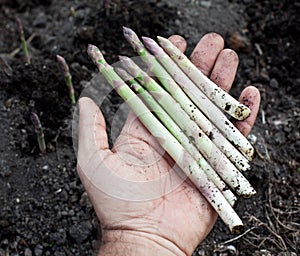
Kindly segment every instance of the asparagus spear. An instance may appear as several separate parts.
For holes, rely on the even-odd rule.
[[[37,114],[33,112],[31,114],[31,119],[34,126],[36,135],[37,135],[37,139],[39,147],[40,150],[42,154],[45,154],[46,152],[46,146],[44,136],[43,129],[39,118]]]
[[[180,93],[176,99],[181,100],[181,105],[184,109],[195,121],[199,126],[211,139],[218,147],[240,170],[244,171],[250,169],[250,166],[248,160],[230,143],[199,109],[194,104],[190,99],[198,91],[194,84],[176,64],[152,38],[143,37],[143,41],[146,47],[153,53],[156,58],[163,66],[169,74],[160,74],[166,79],[166,83],[170,83],[170,87],[172,88],[180,86],[182,89],[190,98],[189,98],[179,89]],[[178,83],[178,85],[169,78],[164,77],[170,74],[174,80]],[[161,73],[161,71],[153,70],[149,70],[155,73]],[[202,100],[202,106],[204,101]]]
[[[65,78],[66,84],[69,90],[69,96],[71,100],[73,106],[76,105],[75,95],[73,86],[72,81],[72,77],[69,70],[69,67],[65,60],[62,56],[58,55],[57,56],[57,60],[60,65],[60,66]]]
[[[115,72],[111,66],[107,63],[99,49],[95,46],[89,44],[88,51],[89,55],[100,71],[110,84],[126,102],[153,136],[155,136],[160,144],[176,162],[178,165],[190,179],[216,211],[227,226],[228,226],[232,233],[239,233],[242,231],[243,225],[242,221],[216,186],[207,178],[206,174],[202,171],[197,162],[168,131],[155,117],[138,97]]]
[[[191,143],[187,137],[183,132],[173,120],[158,103],[152,96],[149,92],[148,92],[129,74],[125,70],[120,68],[116,68],[115,70],[121,78],[125,81],[129,82],[130,84],[146,104],[152,112],[156,113],[155,114],[164,125],[181,144],[194,159],[195,159],[211,181],[213,182],[222,193],[229,203],[233,206],[236,201],[235,195],[228,188],[215,171],[207,162],[200,153],[195,146]]]
[[[178,49],[172,44],[169,40],[162,37],[158,37],[159,42],[164,49],[173,59],[177,64],[204,93],[218,106],[233,117],[238,120],[243,120],[250,115],[251,111],[248,107],[242,104],[235,99],[229,94],[221,88],[214,83],[206,76]]]
[[[184,54],[167,39],[162,37],[158,36],[158,41],[161,46],[175,62],[198,87],[207,85],[207,92],[209,89],[209,85],[216,86],[213,82],[206,77]],[[240,144],[245,145],[244,147],[246,150],[249,146],[249,149],[244,152],[246,152],[249,160],[252,160],[254,152],[253,146],[251,149],[248,142],[244,141],[244,137],[226,117],[223,114],[220,119],[214,120],[216,125],[220,130],[223,125],[226,128],[221,130],[229,140],[230,138],[236,146],[241,148]],[[212,117],[221,115],[222,113],[218,108],[214,107],[207,109],[206,115]],[[199,90],[199,94],[195,94],[193,97],[193,100],[198,107],[202,104],[201,100],[203,95],[206,95]],[[241,107],[236,109],[241,111],[240,116],[243,116],[242,120],[248,116],[242,114],[244,108]],[[218,88],[216,90],[216,95],[222,92]],[[226,91],[223,98],[228,98]],[[206,96],[210,97],[215,95],[212,93]],[[234,140],[238,141],[239,143],[236,143]],[[201,80],[203,77],[203,81]],[[247,110],[245,113],[249,111]],[[195,86],[192,87],[195,88]]]
[[[216,126],[225,136],[228,140],[234,144],[243,154],[248,160],[252,160],[254,153],[254,149],[244,136],[241,133],[226,117],[218,107],[210,101],[206,95],[200,90],[193,86],[191,92],[194,92],[196,88],[197,93],[190,93],[193,101],[197,106]],[[180,92],[175,83],[172,82],[173,79],[170,76],[161,66],[151,54],[146,50],[144,46],[135,33],[135,32],[128,28],[123,27],[123,31],[124,35],[127,40],[131,45],[135,51],[139,54],[144,62],[146,62],[150,69],[156,76],[160,81],[168,92],[172,93],[172,95],[176,100],[180,102],[181,98],[185,97],[183,93]],[[191,108],[189,112],[195,111]],[[174,87],[178,89],[174,90]]]
[[[155,80],[148,76],[148,74],[142,70],[128,57],[119,57],[121,61],[121,65],[133,76],[139,81],[142,86],[146,88],[173,119],[177,124],[186,134],[190,140],[198,149],[205,158],[217,172],[228,185],[230,187],[235,190],[238,195],[242,195],[244,197],[250,197],[256,193],[252,186],[248,181],[236,168],[230,161],[216,146],[188,115],[181,107]]]
[[[21,43],[25,57],[26,61],[26,64],[30,64],[31,62],[31,61],[28,49],[27,44],[25,37],[25,36],[22,23],[20,19],[21,18],[16,17],[16,20],[18,27],[19,30]]]

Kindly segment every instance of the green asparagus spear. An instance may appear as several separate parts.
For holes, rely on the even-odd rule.
[[[37,135],[37,139],[39,147],[40,150],[42,154],[45,154],[46,152],[46,146],[44,136],[43,129],[39,118],[37,114],[33,112],[31,114],[31,119],[34,126],[36,135]]]
[[[16,20],[18,27],[19,30],[21,43],[25,57],[26,61],[26,64],[30,64],[31,62],[31,61],[27,45],[27,42],[26,41],[24,32],[21,20],[17,17],[16,16]]]
[[[57,60],[60,65],[60,66],[65,78],[66,84],[69,90],[69,96],[71,100],[71,102],[73,106],[76,105],[75,94],[72,82],[72,77],[69,70],[69,67],[65,60],[62,56],[58,55],[57,56]]]

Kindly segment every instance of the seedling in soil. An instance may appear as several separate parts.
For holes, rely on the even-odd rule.
[[[25,37],[23,27],[21,20],[17,17],[16,16],[16,20],[18,27],[19,30],[21,43],[25,57],[26,61],[26,64],[30,64],[31,62],[29,53],[26,40],[25,41]]]
[[[76,105],[75,95],[73,86],[72,81],[72,77],[69,70],[69,67],[65,60],[62,56],[58,55],[57,56],[57,60],[60,65],[60,66],[65,78],[66,84],[69,90],[69,96],[71,100],[73,106]]]
[[[46,146],[44,136],[43,129],[39,118],[37,114],[33,112],[31,114],[31,119],[34,126],[36,135],[37,135],[37,139],[39,147],[40,150],[42,154],[45,154],[46,152]]]

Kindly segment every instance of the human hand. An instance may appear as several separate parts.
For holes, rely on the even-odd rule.
[[[175,163],[161,148],[156,140],[145,128],[134,114],[130,112],[120,135],[111,150],[109,148],[103,115],[94,102],[88,98],[81,98],[79,102],[80,113],[79,124],[78,172],[93,205],[102,226],[102,243],[99,254],[100,255],[191,255],[195,248],[208,234],[216,221],[217,215],[210,205],[189,180],[176,179],[176,174],[172,171]],[[231,88],[236,72],[238,64],[238,57],[234,51],[224,48],[224,41],[220,36],[214,33],[209,33],[202,38],[191,55],[192,62],[206,75],[218,85],[227,91]],[[247,88],[241,93],[240,101],[251,108],[252,113],[246,120],[235,123],[244,135],[248,135],[255,121],[259,107],[260,97],[258,90],[252,86]],[[157,194],[153,193],[153,197],[149,196],[152,192],[146,184],[156,184],[156,182],[163,187],[170,172],[177,186],[165,188],[165,193]],[[186,47],[186,41],[177,35],[169,38],[180,50],[184,51]]]

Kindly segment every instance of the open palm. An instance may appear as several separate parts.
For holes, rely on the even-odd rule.
[[[140,243],[147,241],[165,247],[170,254],[181,255],[191,255],[197,245],[204,239],[215,223],[217,215],[211,207],[193,184],[178,175],[173,160],[162,149],[156,140],[139,121],[134,114],[130,112],[120,135],[111,151],[109,148],[103,115],[94,102],[88,98],[81,98],[79,102],[80,111],[79,128],[78,171],[85,188],[89,195],[102,226],[104,246],[110,246],[118,236],[113,234],[123,234],[119,237],[120,241],[126,236],[133,238],[132,243],[139,244],[139,239],[144,239]],[[215,33],[209,33],[202,38],[191,55],[191,59],[198,68],[212,80],[225,90],[229,91],[235,76],[239,59],[234,51],[227,49],[223,49],[224,45],[223,39]],[[259,105],[259,93],[255,87],[248,87],[242,93],[240,99],[253,110],[251,114],[246,120],[237,122],[237,126],[245,136],[250,132],[256,117]],[[187,46],[185,40],[178,36],[173,36],[169,39],[183,52]]]

